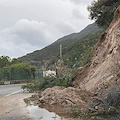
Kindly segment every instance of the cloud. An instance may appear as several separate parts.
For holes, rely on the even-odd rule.
[[[78,31],[77,28],[68,21],[65,21],[61,20],[55,24],[56,27],[60,32],[66,34],[64,35],[70,34],[74,32]]]
[[[0,41],[2,45],[2,46],[0,49],[1,52],[2,50],[2,53],[0,52],[1,55],[5,54],[6,56],[6,53],[10,55],[7,56],[13,56],[11,57],[18,56],[16,57],[21,56],[24,54],[28,54],[26,53],[31,52],[35,50],[40,49],[50,44],[59,38],[65,35],[76,31],[76,29],[71,23],[63,21],[59,21],[53,25],[52,24],[48,24],[44,22],[32,21],[26,19],[22,19],[22,20],[17,21],[15,25],[13,27],[7,28],[1,31],[0,34]]]
[[[2,31],[2,34],[5,39],[8,39],[8,35],[10,39],[11,37],[12,42],[18,44],[23,44],[27,43],[31,45],[36,46],[42,47],[42,46],[46,45],[46,41],[49,45],[50,41],[48,40],[46,40],[46,38],[47,30],[49,26],[46,24],[42,22],[38,23],[40,22],[34,21],[30,21],[26,19],[24,19],[17,21],[17,22],[13,27],[9,28],[6,29]]]
[[[68,0],[76,4],[90,4],[92,0]]]
[[[56,40],[62,37],[71,33],[78,32],[81,30],[91,22],[88,18],[88,13],[86,9],[86,7],[91,0],[12,0],[12,2],[9,0],[0,0],[0,41],[1,45],[0,50],[0,56],[3,55],[7,55],[11,57],[15,57],[22,56],[28,53],[32,52],[36,50],[39,50],[55,41]]]
[[[73,17],[74,15],[77,19],[81,19],[82,20],[86,18],[81,12],[79,9],[73,9],[72,13],[73,11]]]

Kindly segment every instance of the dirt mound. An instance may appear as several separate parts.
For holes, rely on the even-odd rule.
[[[80,69],[79,70],[76,74],[75,77],[73,84],[75,87],[79,87],[82,89],[84,89],[91,92],[103,92],[107,91],[109,87],[119,85],[120,81],[120,5],[115,12],[114,14],[114,18],[108,29],[101,35],[100,39],[95,48],[93,53],[93,57],[90,63],[84,67]]]
[[[85,107],[86,106],[86,102],[88,101],[90,97],[90,93],[83,90],[78,89],[76,88],[70,87],[66,88],[58,86],[54,86],[56,87],[46,89],[46,90],[41,93],[41,96],[39,100],[39,103],[46,104],[54,105],[52,104],[59,105],[65,105],[63,106],[68,105],[78,105],[82,107]]]

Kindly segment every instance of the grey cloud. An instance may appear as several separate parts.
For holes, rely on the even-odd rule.
[[[4,55],[11,54],[8,56],[21,56],[25,54],[26,53],[31,52],[37,49],[40,49],[51,43],[58,38],[59,35],[58,34],[56,35],[54,30],[50,29],[50,26],[45,23],[41,22],[34,21],[30,21],[26,19],[21,19],[23,20],[19,20],[13,27],[5,29],[0,32],[0,41],[2,45],[2,47],[0,47],[0,55],[6,54]]]
[[[89,4],[94,0],[68,0],[75,3],[76,4]]]
[[[36,21],[30,21],[26,19],[21,19],[23,20],[19,20],[12,28],[5,29],[3,32],[3,37],[6,39],[11,38],[11,41],[14,43],[18,44],[22,44],[29,43],[30,45],[42,47],[45,46],[45,45],[50,43],[50,41],[48,41],[52,38],[46,39],[46,34],[49,34],[46,32],[50,32],[51,31],[47,31],[45,30],[49,28],[49,25],[46,24],[42,22],[40,23]],[[51,32],[50,34],[52,34]]]
[[[54,23],[56,20],[56,18],[60,19],[61,18],[68,18],[71,12],[71,6],[67,5],[68,4],[63,4],[63,2],[61,2],[61,0],[29,0],[11,0],[13,1],[7,0],[0,0],[0,20],[2,24],[0,24],[0,28],[9,27],[12,25],[14,25],[16,21],[17,21],[24,18],[26,19],[39,21],[43,21],[47,23]]]
[[[15,42],[18,43],[22,44],[25,43],[25,42],[30,44],[34,46],[38,46],[42,47],[42,46],[46,45],[46,42],[50,42],[45,39],[45,35],[46,33],[44,31],[46,26],[41,24],[42,23],[39,23],[35,21],[22,20],[18,22],[13,29],[12,34],[15,35]]]
[[[5,55],[7,55],[15,57],[21,56],[28,53],[38,49],[40,49],[50,44],[61,37],[71,33],[80,31],[84,27],[91,22],[91,21],[83,19],[82,13],[84,12],[87,17],[88,13],[83,9],[87,6],[85,5],[89,3],[93,0],[11,0],[13,1],[7,0],[0,0],[0,41],[1,45],[0,50],[0,56],[4,54]],[[79,6],[76,5],[79,4]]]
[[[2,53],[0,51],[0,55],[3,53],[6,54],[4,55],[10,54],[10,56],[21,56],[26,53],[31,52],[37,49],[40,49],[44,47],[61,37],[65,35],[76,31],[76,29],[71,23],[63,21],[60,21],[53,25],[49,25],[43,22],[34,21],[30,21],[26,19],[22,19],[22,20],[17,21],[15,25],[12,27],[5,29],[0,32],[0,41],[3,47],[0,48],[0,50]]]
[[[82,20],[87,18],[81,13],[82,12],[78,9],[73,9],[73,17],[74,15],[77,19],[81,19]]]
[[[27,43],[31,45],[36,46],[42,47],[46,45],[51,43],[60,37],[77,31],[77,29],[74,25],[73,26],[70,22],[61,20],[56,22],[56,23],[53,24],[55,25],[50,25],[43,22],[34,21],[30,21],[26,19],[24,19],[17,21],[17,22],[13,27],[9,28],[6,29],[1,32],[2,33],[2,37],[6,40],[10,39],[11,41],[12,42],[16,44],[23,44]]]
[[[41,49],[39,47],[35,47],[29,44],[19,45],[17,45],[7,42],[7,41],[3,43],[5,44],[2,44],[1,48],[0,46],[0,53],[1,57],[3,55],[11,56],[9,57],[14,58],[22,56],[26,54],[34,51],[35,50]]]
[[[76,32],[77,30],[77,28],[69,22],[67,21],[60,20],[62,21],[58,21],[60,22],[56,24],[57,29],[59,29],[59,31],[65,34],[65,35]]]

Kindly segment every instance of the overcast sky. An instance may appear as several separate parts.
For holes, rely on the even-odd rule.
[[[93,23],[94,22],[89,19],[89,14],[87,10],[87,6],[90,5],[93,0],[0,0],[0,56],[5,55],[9,56],[12,58],[17,58],[32,52],[36,50],[39,50],[52,43],[58,39],[64,36],[72,33],[81,31],[81,30],[89,24]]]

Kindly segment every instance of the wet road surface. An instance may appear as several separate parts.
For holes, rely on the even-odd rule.
[[[0,96],[7,96],[17,93],[23,92],[23,90],[21,88],[22,84],[12,84],[10,85],[0,85]]]
[[[29,112],[26,107],[26,104],[25,104],[23,99],[31,96],[31,94],[27,92],[25,93],[23,93],[23,90],[21,88],[22,84],[12,84],[10,85],[0,85],[0,120],[34,120],[28,115],[30,115]]]

